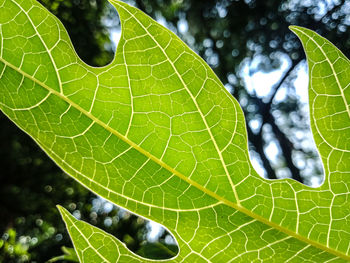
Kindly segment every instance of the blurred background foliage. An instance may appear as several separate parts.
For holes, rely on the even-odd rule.
[[[186,0],[128,0],[127,2],[138,7],[176,33],[196,52],[208,62],[225,86],[240,103],[246,116],[250,153],[254,165],[262,176],[272,179],[289,177],[312,186],[322,184],[323,172],[309,129],[307,99],[304,94],[306,89],[306,64],[301,46],[294,35],[288,29],[288,25],[300,25],[315,30],[330,40],[349,57],[350,36],[348,27],[350,23],[350,1],[340,0],[263,0],[226,0],[212,1]],[[127,244],[130,249],[148,258],[168,258],[176,255],[177,247],[168,232],[111,204],[89,192],[66,175],[53,163],[31,139],[17,128],[1,112],[0,117],[0,160],[1,164],[0,183],[0,262],[43,262],[56,257],[66,262],[75,256],[69,248],[71,244],[55,205],[60,203],[76,216],[111,233]],[[112,60],[117,38],[120,32],[120,24],[115,10],[104,0],[40,0],[40,2],[61,20],[67,29],[78,54],[86,63],[96,66],[106,65]]]

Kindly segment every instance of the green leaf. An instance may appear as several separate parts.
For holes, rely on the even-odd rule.
[[[326,182],[319,188],[311,188],[289,179],[269,181],[260,177],[252,167],[247,147],[247,137],[243,113],[237,102],[225,89],[208,65],[172,33],[135,8],[118,1],[112,1],[121,17],[122,35],[112,64],[101,68],[91,67],[82,62],[76,54],[62,24],[34,0],[0,0],[0,109],[12,120],[33,138],[64,171],[93,192],[137,214],[153,220],[167,227],[177,240],[180,251],[171,262],[250,262],[254,261],[293,262],[343,262],[350,260],[349,175],[349,122],[348,60],[330,43],[312,32],[294,26],[306,46],[309,59],[318,70],[311,70],[311,105],[313,133],[325,167]],[[132,253],[113,237],[106,233],[74,218],[61,208],[60,209],[81,262],[120,262],[147,261]]]
[[[74,244],[77,254],[77,256],[80,262],[145,262],[145,260],[139,256],[128,252],[127,246],[113,236],[108,234],[103,231],[84,222],[75,219],[67,210],[60,206],[57,206],[59,210]]]
[[[74,262],[79,262],[79,259],[74,248],[70,248],[62,246],[61,249],[63,253],[63,255],[55,257],[47,261],[47,263],[51,263],[63,260]]]
[[[146,243],[141,245],[141,247],[136,253],[141,256],[146,258],[155,259],[161,259],[168,258],[170,254],[172,256],[176,256],[177,252],[177,247],[175,244],[169,245],[165,245],[160,242],[155,242],[157,243]]]

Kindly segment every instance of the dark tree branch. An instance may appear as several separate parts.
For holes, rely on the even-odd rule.
[[[268,175],[270,172],[273,177],[277,178],[275,171],[272,175],[271,170],[273,169],[263,150],[265,143],[262,139],[262,128],[264,124],[270,124],[272,128],[272,132],[274,133],[279,144],[284,158],[287,164],[287,167],[291,170],[292,178],[300,182],[303,182],[299,169],[295,166],[292,159],[292,155],[294,148],[293,144],[277,125],[274,117],[271,112],[272,102],[277,92],[299,63],[303,59],[299,59],[294,61],[290,68],[288,69],[280,80],[275,86],[274,92],[267,103],[263,102],[263,100],[255,96],[252,98],[259,107],[259,112],[263,118],[261,128],[257,136],[248,130],[248,134],[250,134],[250,141],[255,140],[254,146],[261,157],[265,170],[269,169]],[[274,179],[270,175],[269,178]],[[267,162],[269,163],[269,165],[265,164]],[[261,137],[258,139],[255,137]]]
[[[292,176],[293,179],[298,181],[303,183],[303,179],[300,174],[300,170],[294,165],[292,158],[292,153],[294,149],[293,143],[286,136],[275,123],[274,119],[269,119],[268,122],[271,125],[273,133],[276,135],[276,139],[277,139],[279,143],[284,157],[287,163],[287,165],[291,172]]]
[[[301,177],[299,169],[294,165],[292,157],[293,150],[295,149],[293,144],[277,125],[271,111],[265,111],[263,115],[262,126],[269,123],[272,128],[272,132],[274,133],[277,140],[279,144],[284,158],[287,164],[287,167],[290,169],[293,179],[303,183],[303,178]],[[268,171],[268,175],[271,180],[277,178],[275,172],[272,173],[271,172],[272,167],[266,157],[266,156],[263,150],[265,143],[262,139],[262,128],[257,135],[250,131],[249,125],[247,123],[247,128],[250,141],[251,141],[262,159],[264,168]],[[255,97],[254,99],[257,100],[257,105],[267,105],[259,98]],[[268,166],[266,162],[269,163]],[[270,173],[272,174],[270,178]],[[270,170],[269,165],[271,168]]]
[[[276,174],[269,161],[264,151],[264,146],[262,138],[261,129],[259,133],[260,134],[254,134],[248,124],[247,125],[247,130],[250,141],[253,145],[255,150],[259,155],[262,161],[262,164],[267,174],[267,177],[270,179],[277,179],[277,178]]]
[[[284,74],[279,81],[279,82],[274,85],[274,90],[268,102],[266,103],[268,106],[267,110],[270,111],[273,100],[275,97],[278,91],[281,87],[282,85],[289,76],[294,70],[296,67],[303,59],[300,58],[296,60],[292,60],[292,64],[290,67]]]

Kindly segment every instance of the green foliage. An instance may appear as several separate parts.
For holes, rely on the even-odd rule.
[[[63,246],[61,249],[63,253],[63,255],[50,259],[47,263],[51,263],[63,260],[65,260],[73,262],[79,262],[79,260],[75,251],[73,248],[68,248]]]
[[[247,146],[247,137],[243,113],[237,102],[225,89],[208,65],[172,33],[138,10],[121,2],[112,1],[119,13],[122,26],[122,35],[114,60],[110,65],[100,68],[89,67],[78,58],[61,23],[35,1],[3,0],[0,15],[1,50],[0,55],[0,109],[12,120],[32,137],[62,169],[87,188],[105,198],[140,215],[160,223],[169,229],[177,240],[180,249],[178,255],[168,262],[230,262],[237,261],[250,262],[255,260],[281,262],[341,262],[350,259],[349,182],[349,117],[348,60],[332,44],[311,31],[296,27],[292,28],[300,37],[305,47],[310,67],[310,103],[313,134],[324,165],[326,181],[318,190],[289,179],[270,181],[261,178],[254,170],[250,162]],[[63,208],[59,208],[81,262],[145,262],[148,261],[130,252],[119,240],[97,228],[76,219]]]
[[[30,259],[30,256],[28,252],[29,245],[27,244],[26,240],[19,240],[15,237],[17,236],[15,229],[10,228],[3,236],[0,240],[0,251],[3,251],[0,255],[0,262],[7,262],[13,258],[19,258],[20,262],[24,262]]]

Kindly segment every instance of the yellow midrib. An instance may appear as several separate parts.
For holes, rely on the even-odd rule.
[[[346,255],[341,252],[328,247],[298,234],[275,223],[270,221],[263,217],[252,212],[239,204],[234,203],[228,200],[205,188],[201,185],[187,177],[168,165],[164,162],[147,151],[117,131],[110,127],[90,113],[85,110],[80,106],[63,95],[40,81],[34,78],[30,75],[0,57],[0,61],[1,61],[7,66],[11,68],[46,89],[51,93],[55,95],[60,98],[92,120],[94,122],[110,132],[159,165],[186,182],[215,199],[230,207],[231,207],[249,216],[286,234],[313,246],[331,253],[347,260],[350,260],[350,256]]]
[[[94,122],[110,132],[116,136],[159,165],[186,182],[215,199],[230,207],[231,207],[251,217],[256,219],[261,222],[299,240],[318,248],[324,250],[347,260],[350,260],[350,256],[319,243],[309,239],[279,225],[257,214],[256,214],[242,206],[232,202],[205,188],[201,185],[194,181],[188,178],[184,175],[168,165],[123,135],[117,131],[110,127],[90,113],[85,110],[77,104],[69,99],[67,97],[53,89],[48,86],[20,69],[7,62],[7,61],[0,57],[0,61],[1,61],[7,66],[11,68],[46,89],[51,93],[55,95],[60,98],[92,120]]]

